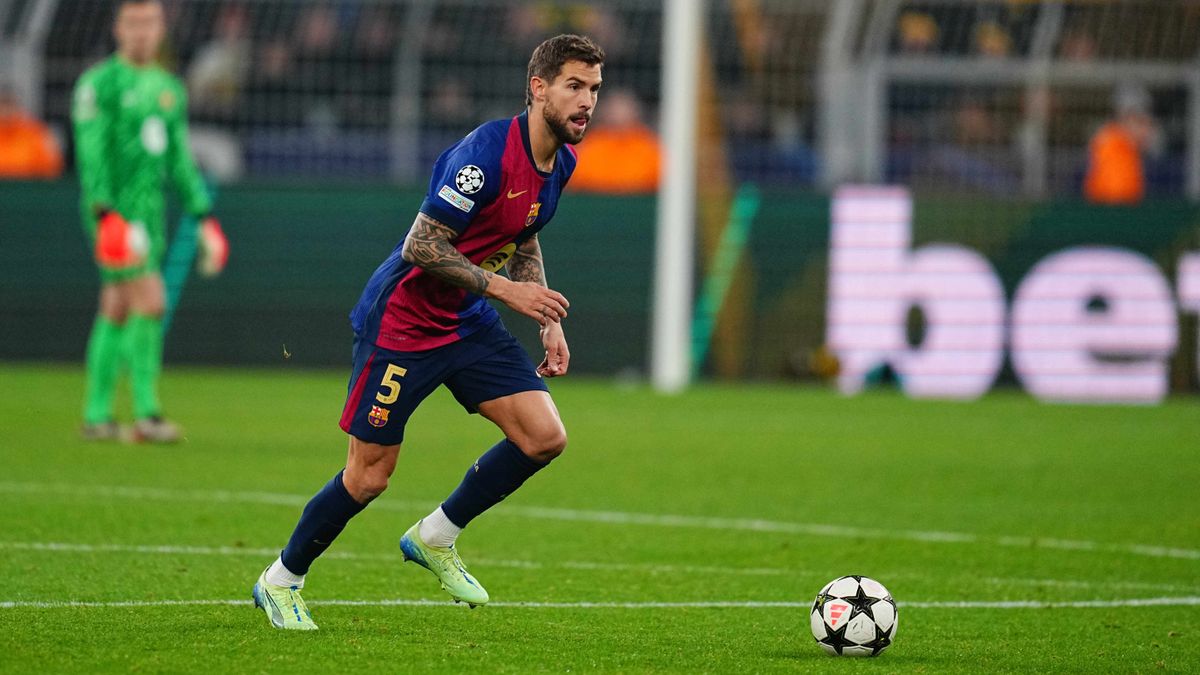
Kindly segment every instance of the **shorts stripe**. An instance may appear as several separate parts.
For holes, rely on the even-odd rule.
[[[370,371],[375,354],[374,350],[360,372],[352,391],[346,402],[340,421],[340,428],[344,431],[349,432],[353,417],[358,408],[366,382],[366,376]]]

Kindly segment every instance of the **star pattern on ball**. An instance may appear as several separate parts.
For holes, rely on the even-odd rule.
[[[857,592],[854,596],[845,596],[840,599],[852,606],[852,610],[849,619],[859,614],[866,614],[873,622],[875,619],[872,606],[881,599],[867,595],[861,585],[859,585]]]
[[[876,656],[890,645],[892,641],[890,634],[891,631],[885,631],[875,624],[875,638],[871,641],[861,645],[872,650],[872,656]]]
[[[847,575],[834,580],[817,592],[809,618],[813,636],[816,642],[830,654],[876,657],[892,645],[896,631],[895,619],[898,614],[896,603],[887,589],[873,579],[857,575]],[[886,626],[881,626],[880,621],[885,622]]]
[[[821,611],[826,603],[836,597],[823,592],[818,594],[813,606],[813,611]]]
[[[838,655],[842,655],[844,647],[853,646],[859,646],[855,642],[846,638],[845,635],[848,624],[843,624],[839,629],[832,629],[826,628],[827,633],[825,637],[817,641],[820,643],[833,648]]]

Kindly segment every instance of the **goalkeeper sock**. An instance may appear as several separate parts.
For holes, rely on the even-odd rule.
[[[99,424],[109,421],[113,418],[113,405],[118,373],[120,368],[125,326],[114,322],[102,315],[98,314],[95,321],[87,347],[86,362],[87,379],[84,412],[84,424]]]
[[[142,314],[130,315],[126,331],[126,356],[129,366],[133,397],[134,417],[139,420],[159,416],[161,409],[158,393],[158,381],[161,370],[163,342],[161,318]]]

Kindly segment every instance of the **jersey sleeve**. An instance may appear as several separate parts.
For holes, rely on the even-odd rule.
[[[445,152],[435,164],[428,191],[420,210],[424,214],[451,227],[460,234],[464,232],[481,210],[498,197],[501,181],[501,156],[504,148],[483,140],[473,140],[459,143]]]
[[[113,118],[110,102],[111,98],[103,87],[102,71],[90,70],[80,77],[73,92],[72,111],[72,122],[75,136],[76,162],[80,179],[83,202],[87,211],[93,212],[98,206],[114,206],[114,194],[108,159],[110,155]]]
[[[198,216],[208,213],[213,206],[206,186],[195,164],[188,142],[187,104],[186,92],[181,85],[173,88],[178,101],[176,112],[168,117],[168,168],[184,209],[187,213]]]

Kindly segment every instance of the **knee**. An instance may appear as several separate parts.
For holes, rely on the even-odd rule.
[[[542,463],[548,463],[562,454],[567,445],[568,438],[564,426],[557,424],[544,430],[532,437],[527,442],[528,447],[521,446],[526,455],[535,461]]]
[[[124,325],[128,317],[128,313],[124,307],[114,307],[106,308],[102,307],[100,313],[107,321],[118,326]]]
[[[161,298],[152,298],[141,303],[137,310],[139,314],[155,318],[162,318],[165,313],[165,300]]]
[[[390,477],[387,472],[378,470],[378,467],[369,467],[360,471],[355,471],[348,467],[343,474],[343,484],[353,499],[361,504],[366,504],[378,497],[387,489]]]
[[[99,314],[112,323],[118,325],[123,325],[128,317],[129,309],[128,303],[124,302],[116,293],[110,293],[102,295],[99,308]]]

